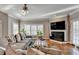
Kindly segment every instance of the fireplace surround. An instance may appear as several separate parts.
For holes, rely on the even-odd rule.
[[[64,36],[64,32],[51,32],[51,34],[50,39],[60,41],[62,42],[65,41]]]

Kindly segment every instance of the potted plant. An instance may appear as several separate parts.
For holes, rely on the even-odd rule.
[[[26,35],[26,30],[24,28],[19,32],[21,32]]]
[[[43,38],[42,39],[43,33],[42,31],[38,30],[37,33],[38,38],[42,40]]]

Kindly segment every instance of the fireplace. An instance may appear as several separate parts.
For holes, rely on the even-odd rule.
[[[51,34],[50,39],[59,41],[63,42],[64,40],[64,32],[51,32]]]

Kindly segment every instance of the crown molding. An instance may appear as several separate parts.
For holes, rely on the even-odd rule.
[[[75,5],[77,6],[74,6],[67,8],[61,10],[55,11],[57,12],[52,12],[41,15],[42,17],[47,16],[54,15],[55,14],[64,12],[73,10],[79,8],[79,5]]]

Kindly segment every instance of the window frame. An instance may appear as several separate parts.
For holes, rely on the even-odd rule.
[[[79,22],[79,19],[78,18],[72,19],[72,23],[71,23],[71,39],[72,39],[72,43],[75,44],[76,46],[79,45],[79,38],[77,38],[78,36],[76,37],[73,36],[74,34],[77,34],[78,35],[77,32],[79,32],[79,28],[78,31],[76,31],[77,29],[76,28],[77,26],[79,27],[78,25],[79,25],[79,23],[77,24],[75,23],[74,25],[72,24],[77,21]],[[74,26],[76,27],[73,29]],[[78,39],[76,40],[76,38]],[[76,29],[76,30],[75,29]]]
[[[30,25],[30,36],[32,31],[32,26],[35,25],[36,27],[36,32],[38,30],[38,26],[42,25],[43,27],[42,31],[43,29],[43,37],[44,35],[44,25],[42,24],[24,24],[24,30],[26,25]],[[36,35],[31,35],[33,36],[37,36],[37,32]],[[27,35],[27,34],[26,33],[26,35]]]
[[[14,35],[18,33],[18,29],[20,28],[18,27],[18,23],[15,22],[13,22],[13,33]],[[17,25],[16,27],[18,28],[16,28],[14,26]],[[15,32],[17,32],[15,33]],[[15,29],[14,29],[15,28]],[[16,30],[15,30],[16,29]]]

